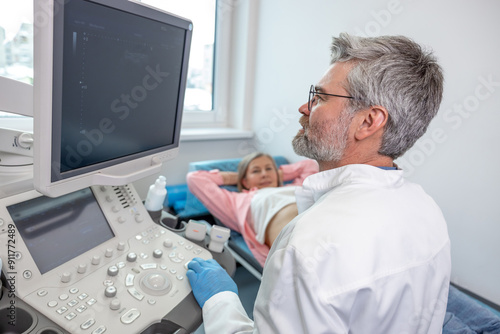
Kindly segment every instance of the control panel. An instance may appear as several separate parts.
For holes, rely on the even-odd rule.
[[[18,297],[70,333],[139,333],[154,323],[158,322],[181,303],[195,303],[194,298],[186,298],[192,293],[186,274],[187,264],[193,257],[212,258],[211,253],[204,248],[154,223],[131,185],[117,187],[109,186],[97,186],[56,198],[43,197],[34,190],[0,200],[0,250],[5,276]]]

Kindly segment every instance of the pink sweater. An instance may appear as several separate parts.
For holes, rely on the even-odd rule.
[[[223,179],[218,170],[210,171],[197,171],[188,173],[187,178],[187,183],[190,190],[205,206],[207,209],[227,227],[240,233],[243,237],[252,253],[259,263],[263,266],[269,252],[269,246],[257,242],[255,232],[249,223],[251,212],[251,200],[258,189],[254,188],[240,192],[233,192],[219,187],[223,184]],[[294,180],[290,185],[295,186],[300,186],[306,177],[317,172],[318,172],[318,164],[313,160],[303,160],[296,163],[279,166],[283,173],[283,182]]]

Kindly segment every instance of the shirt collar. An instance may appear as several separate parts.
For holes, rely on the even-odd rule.
[[[384,168],[378,168],[374,166],[361,164],[352,164],[321,172],[308,176],[304,181],[301,187],[297,187],[295,194],[297,201],[298,213],[300,214],[309,208],[324,195],[339,186],[348,183],[378,184],[381,186],[397,186],[403,183],[403,171],[392,168],[388,170]]]

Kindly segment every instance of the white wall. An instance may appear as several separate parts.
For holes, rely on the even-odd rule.
[[[298,160],[289,144],[298,129],[298,107],[306,101],[309,85],[317,82],[328,66],[330,37],[343,31],[367,35],[399,34],[408,36],[420,43],[432,47],[444,69],[446,82],[444,96],[440,111],[426,135],[399,162],[407,171],[408,178],[421,184],[441,207],[447,219],[452,243],[452,281],[500,305],[500,206],[499,181],[500,159],[499,154],[500,133],[497,129],[500,119],[500,46],[498,38],[500,3],[493,0],[465,1],[442,0],[438,1],[384,0],[341,1],[327,0],[266,0],[259,3],[259,21],[257,27],[256,73],[253,123],[258,147],[273,154],[282,154],[293,160]]]

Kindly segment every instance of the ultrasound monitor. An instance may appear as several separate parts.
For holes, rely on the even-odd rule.
[[[34,123],[34,185],[38,191],[48,196],[55,197],[94,185],[123,185],[152,174],[159,173],[162,162],[177,156],[192,30],[190,21],[134,1],[120,0],[74,0],[70,1],[44,0],[35,2]]]

